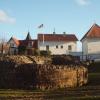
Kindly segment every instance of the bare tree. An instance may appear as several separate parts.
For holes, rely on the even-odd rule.
[[[5,47],[5,46],[7,42],[6,38],[3,36],[0,38],[0,51],[2,55],[3,55]]]

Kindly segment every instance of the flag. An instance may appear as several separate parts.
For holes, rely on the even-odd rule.
[[[39,28],[43,28],[44,25],[42,24],[37,27]]]

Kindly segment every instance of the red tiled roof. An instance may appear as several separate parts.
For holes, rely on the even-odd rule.
[[[38,39],[39,41],[43,41],[44,38],[44,41],[78,41],[77,37],[73,34],[38,34]]]
[[[95,23],[83,37],[81,40],[81,41],[86,38],[100,38],[100,26],[96,24]]]
[[[35,48],[39,47],[38,46],[38,41],[36,40],[19,40],[14,37],[11,37],[9,41],[8,42],[12,39],[13,39],[13,40],[16,44],[17,46],[21,46],[19,45],[24,46],[28,46],[29,43],[32,43],[32,47]]]
[[[36,40],[18,40],[20,41],[20,45],[23,46],[28,46],[29,43],[32,43],[32,47],[35,48],[39,47],[38,46],[38,41]]]
[[[18,47],[20,44],[19,40],[14,37],[12,37],[12,38]]]
[[[19,46],[20,43],[19,40],[14,37],[11,37],[9,41],[8,42],[12,40],[14,41],[17,46]]]

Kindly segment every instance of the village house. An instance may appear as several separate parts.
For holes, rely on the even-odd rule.
[[[82,44],[82,48],[83,56],[85,56],[89,59],[96,59],[100,58],[100,26],[96,24],[95,23],[83,37],[81,40]]]
[[[71,53],[72,52],[76,52],[77,50],[77,41],[78,41],[77,37],[73,34],[64,34],[66,33],[60,34],[54,34],[56,33],[52,34],[45,34],[41,33],[43,34],[38,34],[38,49],[41,50],[47,50],[51,51],[51,55],[67,55]]]
[[[51,55],[64,55],[62,54],[66,55],[70,54],[72,52],[76,52],[77,50],[77,41],[78,41],[77,37],[73,34],[64,34],[66,33],[60,34],[43,34],[45,33],[41,34],[38,34],[37,40],[33,40],[31,37],[29,31],[25,40],[19,40],[13,37],[10,37],[12,38],[8,41],[9,49],[9,53],[12,54],[18,54],[18,50],[19,46],[23,46],[27,48],[27,54],[31,54],[33,52],[29,49],[36,48],[34,49],[39,49],[41,51],[50,51],[51,53]]]
[[[32,49],[33,48],[37,48],[37,40],[32,39],[29,32],[28,32],[27,36],[25,40],[19,40],[13,37],[11,37],[7,44],[9,45],[9,54],[18,54],[18,48],[21,47],[25,48],[26,50],[26,54],[31,54],[32,52],[31,48]]]

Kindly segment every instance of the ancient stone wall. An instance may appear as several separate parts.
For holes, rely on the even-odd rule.
[[[0,61],[0,88],[23,88],[25,89],[36,88],[44,90],[45,89],[54,89],[58,88],[73,87],[81,86],[87,83],[88,79],[88,77],[87,68],[83,67],[84,66],[74,65],[45,65],[29,64],[20,64],[18,65],[17,63],[4,61]]]

